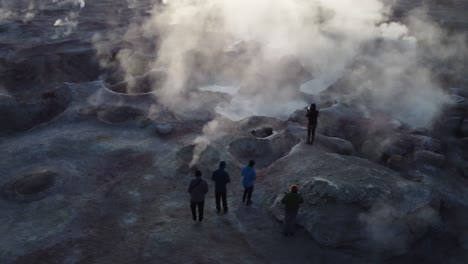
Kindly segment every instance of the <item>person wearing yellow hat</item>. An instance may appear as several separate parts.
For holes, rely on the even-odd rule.
[[[289,192],[287,192],[280,202],[285,205],[285,216],[283,226],[283,234],[286,236],[294,236],[294,227],[300,204],[301,204],[305,201],[299,193],[298,194],[298,189],[297,185],[292,185]]]

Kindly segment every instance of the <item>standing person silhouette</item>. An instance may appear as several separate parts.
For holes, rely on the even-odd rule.
[[[244,187],[244,192],[242,201],[248,206],[252,204],[252,203],[251,199],[254,187],[254,183],[256,179],[256,173],[254,169],[255,163],[255,161],[251,160],[250,159],[248,166],[244,167],[241,171],[242,179],[242,183]]]
[[[222,199],[223,210],[224,214],[228,212],[227,199],[227,193],[226,184],[230,183],[230,178],[228,172],[225,171],[226,165],[225,161],[221,161],[219,165],[219,169],[213,172],[212,177],[212,179],[215,183],[215,187],[216,207],[217,211],[219,214],[221,209],[220,204],[220,200]]]
[[[281,201],[281,203],[285,205],[285,216],[283,226],[283,234],[286,236],[290,236],[294,235],[294,227],[296,220],[297,215],[299,210],[300,204],[304,203],[304,199],[302,197],[298,192],[298,188],[297,185],[292,185],[289,192],[285,194]]]
[[[308,131],[307,144],[313,144],[315,137],[315,131],[317,127],[317,120],[319,115],[319,111],[317,110],[316,109],[316,104],[311,104],[311,106],[307,109],[307,113],[306,116],[308,119]]]
[[[204,203],[205,196],[208,191],[208,185],[206,181],[205,181],[201,178],[202,174],[198,169],[195,173],[196,178],[191,181],[188,190],[189,194],[190,192],[191,200],[191,206],[190,204],[193,220],[197,222],[197,214],[196,210],[198,207],[198,222],[202,222],[203,219]]]

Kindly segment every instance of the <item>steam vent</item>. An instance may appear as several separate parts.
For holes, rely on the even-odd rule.
[[[0,0],[0,264],[281,264],[298,263],[331,264],[468,264],[468,0],[127,0]]]

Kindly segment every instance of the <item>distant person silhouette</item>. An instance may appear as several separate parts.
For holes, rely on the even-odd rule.
[[[289,192],[287,192],[280,202],[285,205],[285,216],[283,226],[283,233],[285,236],[294,235],[294,227],[300,204],[302,204],[304,201],[302,197],[298,192],[298,188],[296,185],[292,185]]]
[[[225,161],[221,161],[218,170],[214,171],[212,175],[212,179],[215,183],[215,187],[216,207],[218,213],[219,213],[221,209],[220,204],[220,200],[222,199],[223,210],[224,214],[228,212],[227,199],[227,193],[226,184],[230,183],[230,179],[229,174],[225,171],[226,165]]]
[[[201,178],[202,174],[198,169],[195,173],[196,178],[191,181],[188,190],[191,196],[191,204],[190,204],[192,215],[194,221],[197,221],[197,215],[196,210],[198,207],[198,222],[202,222],[203,218],[204,204],[204,200],[205,196],[208,191],[208,184]]]
[[[256,179],[256,173],[254,169],[255,163],[255,161],[251,160],[250,159],[248,166],[244,167],[241,171],[242,179],[242,183],[244,187],[244,192],[242,200],[244,204],[245,202],[247,206],[252,204],[252,200],[251,199],[254,187],[254,183]]]
[[[313,144],[315,137],[315,131],[317,127],[317,120],[319,115],[319,111],[317,110],[316,109],[316,104],[311,104],[311,106],[307,109],[307,113],[306,116],[308,119],[308,131],[307,144]]]

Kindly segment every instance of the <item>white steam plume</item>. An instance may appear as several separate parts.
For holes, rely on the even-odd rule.
[[[208,147],[210,143],[217,139],[222,138],[226,133],[221,131],[223,131],[223,126],[222,121],[215,119],[206,124],[203,128],[203,134],[197,137],[194,141],[195,147],[193,152],[193,156],[189,166],[191,168],[195,166],[199,163],[200,157],[204,150]]]
[[[349,76],[349,89],[364,92],[371,96],[372,107],[385,111],[395,117],[419,126],[428,126],[439,111],[441,106],[448,101],[433,75],[433,65],[459,54],[460,50],[466,49],[465,38],[460,38],[455,42],[445,42],[442,38],[447,36],[443,34],[430,35],[434,32],[442,32],[437,25],[415,14],[406,22],[390,22],[391,7],[378,0],[353,1],[349,0],[293,0],[289,1],[273,0],[243,0],[233,1],[211,0],[169,0],[154,6],[151,17],[141,26],[132,26],[126,36],[139,35],[158,43],[157,51],[153,55],[156,59],[149,62],[149,68],[166,69],[168,77],[163,87],[155,87],[166,105],[181,107],[185,99],[184,94],[195,88],[215,84],[235,86],[240,88],[231,105],[219,107],[220,112],[240,113],[229,117],[237,119],[253,114],[286,117],[292,108],[305,106],[308,102],[301,98],[298,92],[300,85],[313,77],[323,83],[338,79],[345,73]],[[131,74],[136,66],[128,51],[123,50],[119,58],[126,72]],[[138,52],[140,43],[134,43],[133,50]],[[430,64],[424,57],[432,55]]]
[[[74,7],[78,8],[78,10],[71,11],[64,17],[56,20],[53,26],[56,27],[55,34],[51,38],[57,38],[69,36],[77,28],[78,24],[79,13],[85,6],[85,0],[52,0],[52,3],[56,4],[60,6],[68,6],[70,5]]]
[[[365,231],[370,241],[374,243],[375,248],[382,251],[393,252],[399,254],[406,252],[412,241],[421,237],[426,232],[428,228],[437,224],[440,219],[436,211],[432,208],[428,207],[424,207],[414,212],[410,213],[403,210],[384,203],[377,202],[368,212],[360,215],[359,220],[365,227]]]

